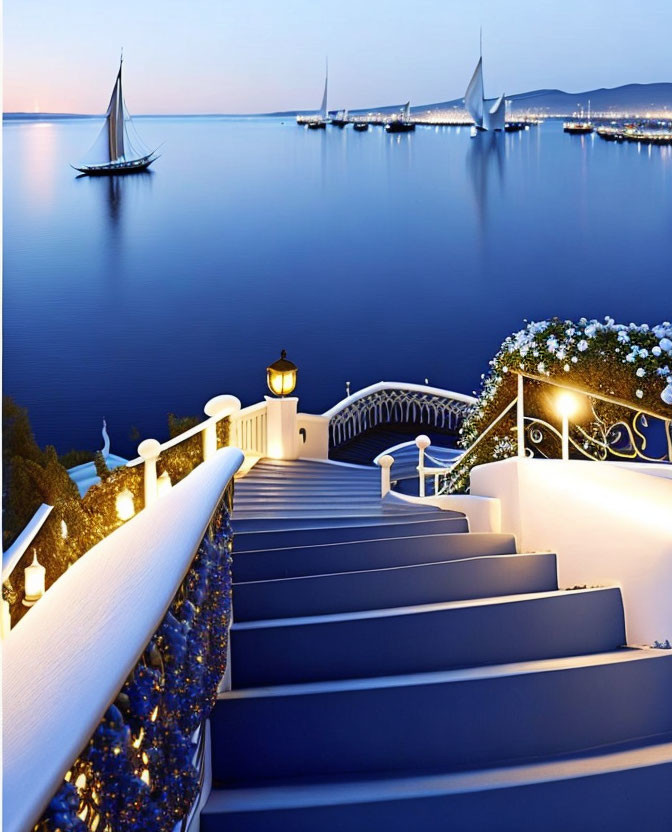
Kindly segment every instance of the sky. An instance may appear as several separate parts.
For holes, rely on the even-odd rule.
[[[321,101],[325,56],[329,56],[330,108],[357,108],[405,102],[424,104],[461,97],[478,57],[479,25],[483,26],[486,95],[511,94],[541,88],[558,88],[572,92],[631,83],[672,81],[668,45],[672,28],[672,0],[522,0],[113,0],[4,0],[4,111],[100,113],[105,110],[123,46],[126,103],[131,113],[249,113],[318,108]]]

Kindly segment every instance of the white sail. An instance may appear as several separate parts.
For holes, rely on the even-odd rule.
[[[403,119],[409,122],[410,118],[410,101],[405,104],[403,110]]]
[[[322,119],[326,120],[328,116],[327,104],[328,90],[328,63],[327,65],[325,75],[325,81],[323,97],[320,112]]]
[[[106,114],[108,137],[108,143],[109,161],[112,162],[125,159],[124,138],[124,110],[122,90],[122,65],[121,63]]]
[[[479,128],[484,128],[484,91],[482,67],[482,57],[480,57],[475,70],[465,93],[464,99],[465,105],[475,124]]]
[[[482,126],[487,130],[503,131],[505,129],[506,115],[506,106],[505,95],[503,94],[497,99],[491,99],[484,102],[485,106],[484,111],[484,121]]]

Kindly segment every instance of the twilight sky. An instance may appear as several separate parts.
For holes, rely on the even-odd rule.
[[[325,54],[330,56],[330,107],[365,107],[406,101],[419,104],[461,97],[477,59],[479,23],[483,23],[486,94],[513,93],[539,88],[557,88],[574,91],[633,82],[672,81],[669,60],[669,41],[672,30],[672,0],[521,0],[114,0],[4,0],[4,111],[103,112],[113,83],[121,45],[125,55],[126,102],[132,113],[264,112],[289,109],[316,109],[320,104]]]

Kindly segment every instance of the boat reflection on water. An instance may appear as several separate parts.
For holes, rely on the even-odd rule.
[[[480,230],[485,230],[488,211],[488,202],[491,196],[493,183],[497,183],[500,193],[504,187],[505,145],[506,139],[506,134],[497,132],[480,132],[470,141],[466,157],[466,165],[475,200]]]
[[[142,191],[147,191],[151,186],[155,173],[150,170],[138,171],[131,177],[123,175],[111,175],[103,177],[91,177],[85,174],[81,174],[75,178],[91,189],[99,192],[101,204],[106,208],[106,218],[111,231],[118,230],[123,220],[124,200],[132,193],[136,194]]]

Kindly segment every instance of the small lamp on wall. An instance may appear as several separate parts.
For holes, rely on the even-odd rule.
[[[283,397],[291,394],[294,390],[296,386],[298,368],[290,361],[286,359],[286,350],[281,350],[281,358],[267,367],[267,384],[270,391],[276,396]]]
[[[45,593],[45,585],[46,569],[38,562],[37,557],[36,549],[33,549],[33,562],[24,570],[25,584],[25,596],[22,602],[24,605],[29,607],[36,603]]]
[[[135,513],[133,495],[129,489],[125,489],[116,496],[115,505],[117,516],[121,521],[129,520]]]

